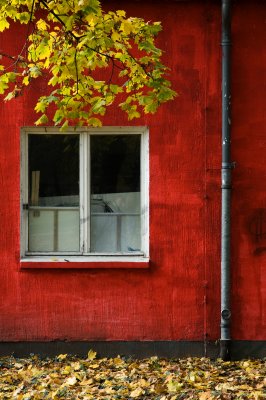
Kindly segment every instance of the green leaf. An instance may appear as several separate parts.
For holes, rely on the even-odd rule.
[[[116,94],[121,93],[123,92],[123,88],[118,85],[110,84],[110,89],[112,93]]]
[[[35,111],[37,112],[41,112],[43,113],[45,112],[47,107],[47,103],[43,101],[39,101],[36,105],[35,107]]]
[[[42,73],[40,69],[37,65],[33,65],[33,66],[29,68],[29,72],[31,77],[36,78],[42,75]]]
[[[92,118],[94,117],[88,119],[88,125],[90,126],[97,127],[101,127],[102,125],[101,121],[97,118]]]
[[[60,131],[63,132],[67,131],[69,126],[68,124],[68,120],[66,120],[62,126],[61,125]]]
[[[37,125],[47,124],[48,122],[48,118],[44,113],[35,123],[35,125],[39,126]]]

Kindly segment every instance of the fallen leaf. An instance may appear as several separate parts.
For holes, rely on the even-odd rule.
[[[173,392],[178,392],[182,389],[183,385],[183,384],[177,381],[170,380],[167,384],[167,388],[170,393]]]
[[[61,361],[66,359],[67,358],[67,354],[61,354],[57,356],[57,359]]]
[[[92,350],[89,350],[87,358],[89,360],[94,360],[96,357],[97,353]]]
[[[142,389],[143,388],[136,388],[135,390],[130,393],[130,397],[135,398],[136,398],[142,395],[144,392]]]
[[[76,384],[77,383],[77,379],[74,375],[73,377],[69,377],[66,381],[66,384],[70,386],[72,386]]]

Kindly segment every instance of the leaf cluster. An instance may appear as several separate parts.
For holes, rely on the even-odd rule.
[[[224,362],[220,360],[213,362],[206,358],[168,359],[160,359],[156,357],[141,360],[129,359],[118,356],[114,358],[96,358],[96,353],[90,350],[86,359],[79,358],[62,354],[53,359],[49,358],[42,360],[35,356],[25,359],[19,359],[8,357],[0,359],[0,399],[30,400],[51,399],[57,400],[64,399],[84,399],[88,400],[101,399],[108,400],[123,399],[140,399],[169,400],[194,399],[204,400],[219,399],[223,400],[238,399],[264,399],[266,395],[266,365],[265,360],[248,360],[236,362]]]
[[[6,100],[10,100],[23,93],[32,81],[41,77],[47,79],[50,89],[48,94],[40,97],[34,109],[41,114],[40,118],[36,121],[36,125],[48,123],[48,108],[54,110],[53,123],[67,128],[69,122],[79,125],[87,124],[94,126],[102,125],[100,120],[107,108],[118,98],[120,108],[127,113],[129,120],[139,117],[141,112],[148,113],[155,113],[160,104],[173,99],[176,94],[166,77],[169,69],[161,62],[162,52],[155,44],[155,38],[162,28],[160,22],[146,22],[141,18],[127,17],[124,10],[104,12],[98,0],[0,0],[0,32],[10,28],[11,23],[27,24],[27,37],[20,54],[13,56],[1,53],[2,57],[10,61],[0,65],[0,94],[4,95]]]

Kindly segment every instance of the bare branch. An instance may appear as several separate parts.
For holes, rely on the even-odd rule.
[[[17,59],[16,57],[12,56],[1,51],[0,52],[0,56],[5,57],[14,61],[18,60]]]

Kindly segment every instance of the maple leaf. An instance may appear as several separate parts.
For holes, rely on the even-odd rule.
[[[92,350],[89,350],[87,358],[89,360],[94,360],[96,357],[97,353]]]

